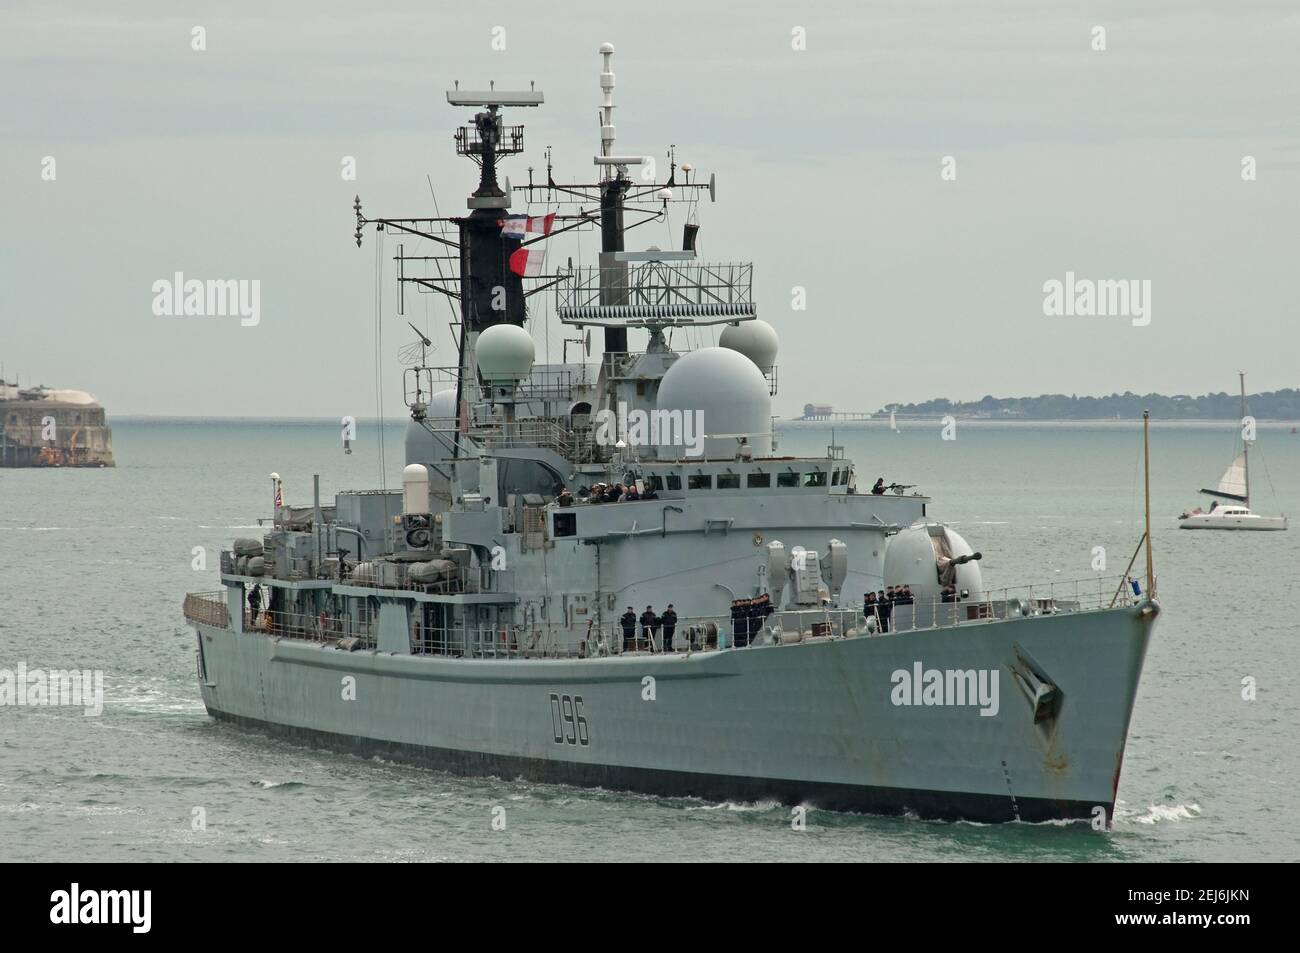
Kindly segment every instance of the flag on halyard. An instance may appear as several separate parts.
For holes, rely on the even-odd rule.
[[[529,236],[541,236],[551,234],[556,213],[550,213],[539,217],[532,217],[524,215],[508,216],[500,221],[503,236],[522,240]]]
[[[543,273],[545,254],[543,250],[530,248],[519,248],[510,255],[509,266],[512,272],[523,277],[537,277]]]

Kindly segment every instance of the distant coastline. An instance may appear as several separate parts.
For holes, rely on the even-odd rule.
[[[1064,429],[1139,429],[1142,425],[1142,419],[1083,418],[993,418],[950,414],[960,425],[995,428],[1017,428],[1050,427]],[[856,428],[890,430],[888,414],[857,419],[807,419],[800,417],[781,418],[776,422],[780,428],[788,426],[798,429],[851,429]],[[1239,428],[1238,419],[1164,419],[1153,416],[1150,423],[1153,428],[1172,427],[1215,429],[1222,430]],[[902,430],[941,426],[945,415],[921,416],[895,416],[896,428]],[[1300,429],[1300,420],[1274,420],[1255,418],[1260,429],[1281,430]]]
[[[999,398],[988,395],[977,401],[957,401],[939,398],[920,403],[890,403],[873,412],[846,412],[829,405],[805,404],[803,414],[789,419],[807,422],[859,422],[873,420],[934,420],[949,416],[966,421],[981,420],[1003,422],[1109,422],[1140,421],[1144,411],[1149,411],[1153,420],[1192,422],[1236,421],[1241,419],[1240,396],[1223,392],[1199,396],[1125,393],[1099,397],[1058,394]],[[1283,423],[1300,421],[1300,389],[1291,388],[1248,395],[1249,413],[1261,422],[1268,421]]]

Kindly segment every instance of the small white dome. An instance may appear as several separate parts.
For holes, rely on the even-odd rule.
[[[767,382],[754,363],[735,350],[719,347],[709,347],[685,353],[668,369],[661,381],[657,397],[657,410],[682,413],[683,427],[696,437],[704,437],[702,457],[729,459],[735,456],[741,435],[746,437],[755,458],[771,455],[771,399]],[[662,427],[659,455],[665,459],[699,458],[699,444],[692,446],[677,439],[664,440]]]
[[[535,345],[529,333],[520,326],[504,323],[486,328],[478,337],[476,347],[478,369],[485,382],[497,384],[510,384],[526,378],[532,369],[535,357]]]
[[[775,363],[779,347],[779,339],[771,325],[760,319],[741,321],[739,325],[729,325],[724,328],[719,338],[719,345],[745,355],[764,373],[769,372]]]

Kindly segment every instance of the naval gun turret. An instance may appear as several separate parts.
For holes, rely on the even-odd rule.
[[[918,523],[906,528],[889,538],[884,561],[884,581],[887,586],[908,585],[918,605],[941,601],[944,587],[953,585],[963,600],[979,601],[983,596],[982,576],[979,564],[983,554],[975,551],[962,536],[950,527],[937,523]]]

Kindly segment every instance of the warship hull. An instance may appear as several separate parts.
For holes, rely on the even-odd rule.
[[[342,650],[336,646],[195,622],[199,636],[198,669],[204,703],[214,718],[312,744],[425,765],[461,774],[497,776],[720,801],[773,801],[837,810],[991,822],[1026,821],[1112,817],[1127,733],[1157,606],[1146,603],[1106,610],[999,620],[972,626],[684,654],[635,654],[597,659],[461,659]],[[997,702],[921,704],[920,686],[911,704],[899,703],[900,674],[925,670],[989,672]],[[1054,690],[1035,699],[1030,685],[1045,683]],[[1022,678],[1028,664],[1038,678]]]

